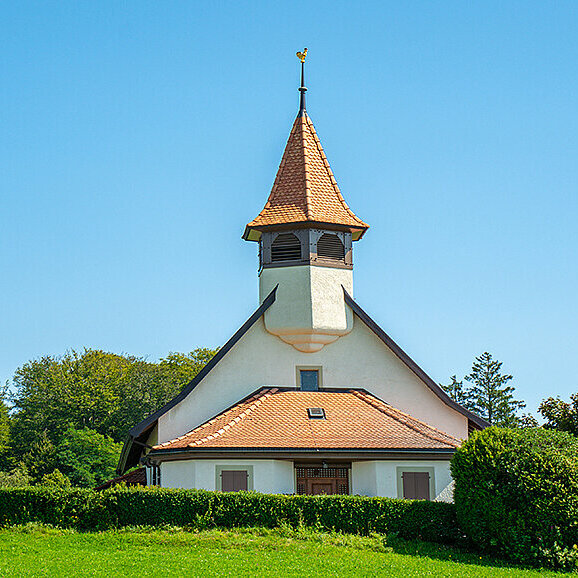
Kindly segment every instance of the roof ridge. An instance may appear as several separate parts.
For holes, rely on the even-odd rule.
[[[185,438],[189,436],[197,430],[208,427],[217,421],[234,412],[242,409],[241,413],[232,419],[216,432],[212,433],[207,436],[192,441],[187,445],[190,447],[201,444],[221,436],[235,425],[250,414],[255,409],[263,403],[263,401],[277,391],[277,388],[264,388],[253,394],[241,404],[237,404],[187,432],[181,436],[155,446],[155,449],[163,447]]]
[[[305,215],[308,220],[310,220],[312,211],[311,202],[310,169],[309,165],[307,140],[305,132],[305,127],[308,127],[307,120],[308,117],[306,111],[301,118],[301,138],[303,150],[304,168],[305,207]]]
[[[388,415],[399,422],[419,433],[424,435],[429,438],[443,443],[448,443],[448,439],[455,443],[457,448],[462,442],[453,436],[410,415],[384,402],[366,391],[358,390],[351,390],[356,396],[383,413]],[[416,426],[415,423],[420,424],[438,436],[423,431]]]
[[[316,132],[313,122],[308,115],[306,115],[309,128],[324,166],[328,174],[332,187],[343,207],[350,216],[362,226],[369,226],[355,215],[345,200],[340,190],[336,179],[330,165],[320,140]]]
[[[489,422],[464,407],[450,397],[383,329],[382,329],[347,291],[343,286],[345,302],[359,318],[409,370],[413,372],[424,385],[445,404],[458,412],[481,429],[490,426]]]

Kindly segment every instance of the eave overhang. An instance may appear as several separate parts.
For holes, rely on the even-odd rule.
[[[478,429],[483,429],[490,426],[489,422],[462,406],[454,400],[404,351],[357,303],[348,293],[343,286],[345,302],[353,311],[374,333],[426,386],[441,400],[447,405],[461,414]]]
[[[352,235],[352,240],[357,241],[361,239],[369,227],[356,227],[335,223],[316,221],[296,221],[280,224],[259,226],[259,227],[246,226],[242,237],[244,240],[258,242],[263,232],[270,231],[280,231],[300,229],[321,229],[350,232]]]
[[[160,462],[169,461],[199,459],[242,458],[277,459],[346,459],[350,460],[389,459],[449,459],[454,455],[456,448],[441,449],[437,448],[318,448],[266,448],[244,447],[202,448],[197,447],[193,448],[178,448],[153,450],[147,456]]]
[[[130,429],[125,439],[117,468],[117,474],[122,475],[131,467],[137,465],[144,448],[151,448],[145,443],[160,417],[186,398],[189,394],[208,374],[246,333],[275,301],[277,287],[275,287],[265,299],[260,306],[242,326],[202,369],[193,380],[186,385],[178,395],[158,410]]]

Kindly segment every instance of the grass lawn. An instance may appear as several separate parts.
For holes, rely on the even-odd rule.
[[[213,530],[190,532],[179,530],[125,530],[85,533],[31,525],[0,530],[0,576],[67,576],[161,576],[167,578],[178,576],[258,575],[263,576],[411,576],[508,577],[562,576],[558,573],[509,567],[504,563],[439,545],[391,539],[388,544],[381,536],[365,537],[282,528],[273,530],[261,529]]]

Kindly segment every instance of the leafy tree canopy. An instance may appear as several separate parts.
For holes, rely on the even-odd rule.
[[[122,447],[122,443],[116,443],[109,437],[88,428],[77,430],[71,428],[65,432],[55,452],[55,461],[60,471],[71,481],[73,485],[85,487],[94,487],[113,477]],[[46,480],[46,475],[41,479]],[[54,477],[54,470],[51,476]]]
[[[68,477],[61,473],[59,469],[55,469],[52,473],[46,474],[42,477],[40,481],[40,485],[51,487],[64,488],[70,488],[72,485],[70,480]]]
[[[10,471],[0,471],[0,487],[22,487],[30,485],[33,481],[26,468],[23,464],[21,464]]]
[[[12,381],[13,426],[12,435],[15,454],[21,456],[28,452],[44,431],[53,444],[57,444],[62,436],[69,428],[80,429],[87,428],[110,437],[117,442],[123,439],[127,430],[175,396],[200,370],[217,350],[198,349],[186,354],[172,353],[156,364],[134,356],[113,354],[98,350],[85,349],[81,353],[73,350],[59,357],[48,356],[28,362],[17,370]]]
[[[558,397],[550,397],[544,400],[539,407],[538,412],[546,419],[545,428],[569,432],[578,436],[578,393],[571,395],[569,403],[562,400]]]
[[[10,411],[6,400],[6,388],[0,390],[0,471],[16,467],[11,473],[4,473],[5,483],[19,484],[25,477],[37,483],[50,482],[66,485],[65,476],[76,485],[90,486],[97,485],[113,475],[123,439],[128,429],[169,401],[187,384],[192,380],[217,351],[201,347],[188,353],[171,353],[156,364],[135,356],[111,354],[100,350],[85,349],[80,352],[72,350],[61,356],[47,356],[28,362],[17,370],[11,382]]]

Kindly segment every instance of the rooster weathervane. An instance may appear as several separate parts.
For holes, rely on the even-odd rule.
[[[302,63],[304,63],[307,55],[308,49],[306,48],[304,48],[303,52],[297,52],[296,55]]]

